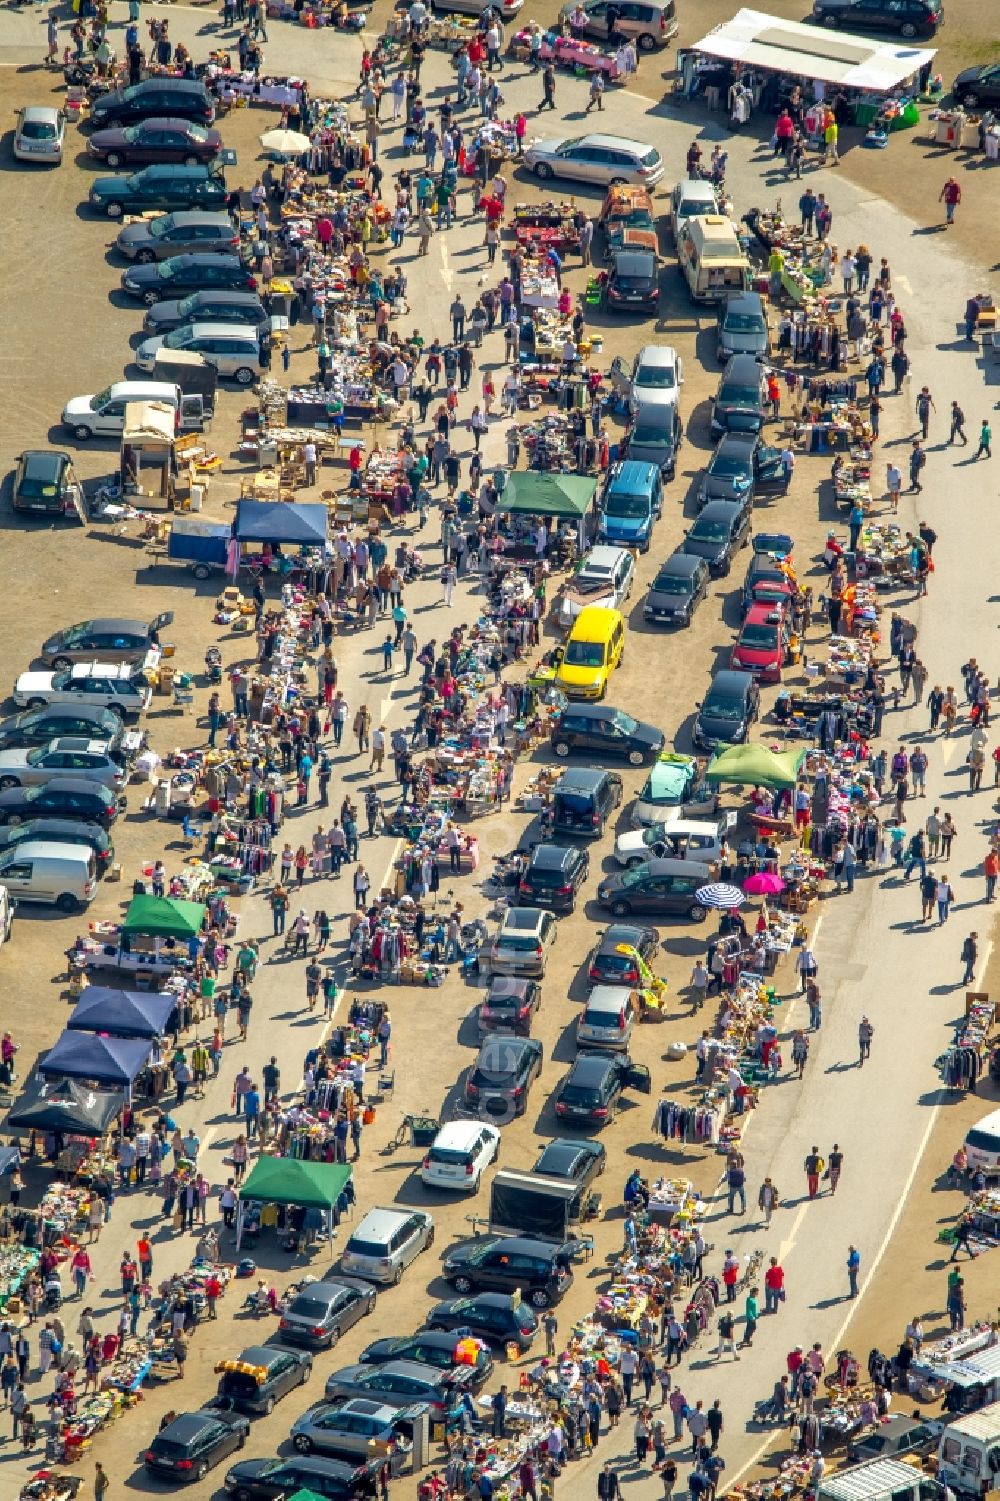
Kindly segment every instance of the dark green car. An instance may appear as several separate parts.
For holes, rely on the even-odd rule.
[[[162,211],[199,209],[213,211],[224,209],[227,195],[225,180],[213,166],[190,166],[160,163],[149,166],[138,172],[125,176],[99,177],[93,183],[88,197],[91,207],[111,218],[118,218],[127,213],[137,214],[152,210]]]

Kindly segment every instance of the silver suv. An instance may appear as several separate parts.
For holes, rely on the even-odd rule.
[[[148,263],[187,253],[218,252],[231,255],[239,253],[239,234],[227,214],[215,212],[181,211],[159,215],[151,219],[123,226],[116,239],[116,249],[129,260]]]
[[[641,51],[651,51],[668,43],[678,33],[675,0],[571,0],[561,8],[562,17],[569,19],[573,32],[605,40],[611,37],[631,37]],[[581,10],[585,18],[583,26],[578,23]]]
[[[348,1240],[341,1257],[341,1268],[344,1273],[378,1283],[396,1284],[401,1280],[404,1269],[423,1251],[433,1244],[434,1228],[431,1216],[423,1211],[403,1211],[393,1208],[374,1208],[365,1215]]]

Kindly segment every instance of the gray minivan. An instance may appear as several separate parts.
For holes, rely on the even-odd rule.
[[[257,326],[220,322],[204,322],[181,326],[164,335],[154,336],[142,342],[135,353],[135,364],[145,372],[155,371],[157,354],[162,350],[197,355],[214,367],[220,377],[233,379],[240,385],[248,386],[263,374],[262,345],[264,337]]]

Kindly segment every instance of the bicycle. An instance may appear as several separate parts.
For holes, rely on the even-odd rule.
[[[764,1254],[762,1250],[756,1248],[748,1257],[739,1281],[737,1285],[740,1290],[744,1290],[748,1288],[755,1282],[763,1264]]]
[[[386,1143],[382,1150],[384,1155],[389,1155],[407,1143],[424,1146],[429,1145],[437,1133],[440,1123],[437,1118],[409,1113],[404,1115],[394,1134]]]

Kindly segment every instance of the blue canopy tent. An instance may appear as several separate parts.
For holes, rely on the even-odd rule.
[[[0,1178],[20,1163],[21,1159],[20,1149],[16,1146],[0,1147]]]
[[[92,1033],[65,1031],[38,1066],[38,1072],[45,1078],[79,1078],[101,1085],[129,1089],[148,1061],[153,1048],[149,1040],[142,1039],[127,1039],[100,1036]]]
[[[328,513],[326,505],[318,504],[240,500],[237,506],[233,529],[234,538],[241,544],[267,544],[322,546],[327,539]]]
[[[176,996],[153,993],[137,993],[90,985],[84,989],[66,1025],[66,1031],[109,1034],[121,1038],[152,1038],[164,1035],[169,1019],[177,1004]]]
[[[125,1101],[122,1093],[90,1089],[69,1079],[54,1081],[35,1078],[28,1084],[23,1095],[10,1112],[5,1123],[6,1128],[46,1130],[101,1136],[108,1129],[122,1111]]]

